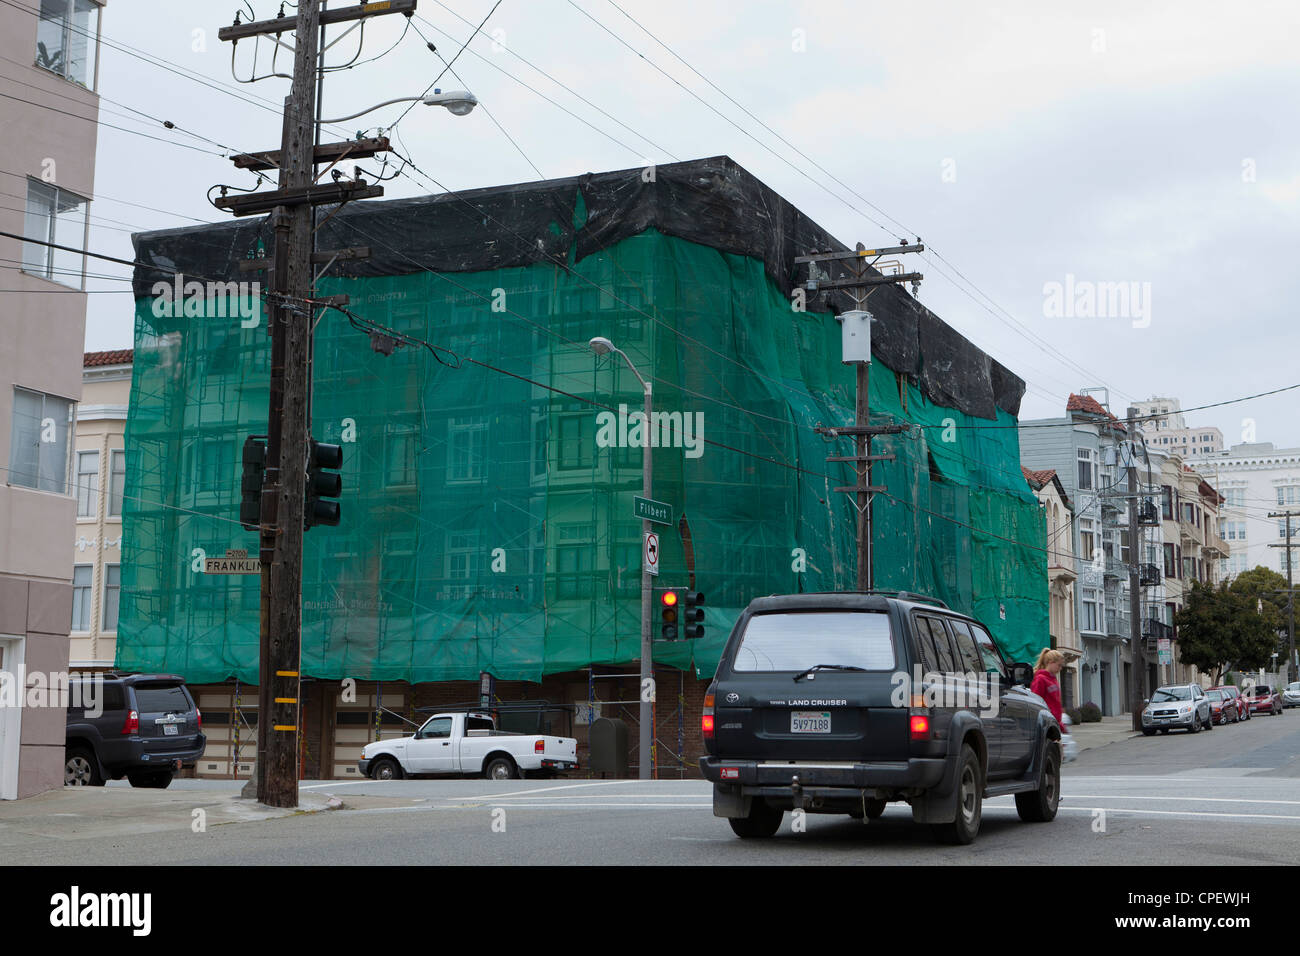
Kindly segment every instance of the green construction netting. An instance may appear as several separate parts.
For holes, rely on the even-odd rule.
[[[852,453],[848,441],[828,442],[812,426],[851,423],[855,375],[840,362],[840,328],[831,315],[794,312],[758,261],[647,230],[564,268],[548,264],[446,276],[429,273],[324,282],[320,294],[347,293],[356,315],[442,347],[443,365],[426,349],[401,348],[386,358],[338,312],[325,312],[315,332],[313,435],[344,446],[342,524],[305,535],[303,675],[410,681],[521,679],[635,660],[639,653],[641,527],[631,500],[642,493],[641,448],[604,444],[597,417],[603,409],[641,408],[642,388],[623,362],[596,358],[586,344],[593,335],[610,337],[653,382],[655,409],[702,423],[703,444],[654,450],[654,497],[674,507],[674,525],[661,527],[661,586],[687,585],[687,536],[708,607],[704,640],[655,644],[655,660],[709,676],[739,611],[756,595],[854,588],[855,518],[849,497],[832,489],[855,482],[848,468],[824,458]],[[257,679],[259,578],[202,574],[202,558],[258,544],[237,522],[242,438],[266,430],[269,347],[265,318],[247,329],[214,299],[184,319],[157,318],[152,298],[137,300],[134,369],[128,430],[124,568],[116,664],[123,668],[177,673],[195,683]],[[873,481],[890,489],[874,503],[876,585],[929,593],[985,622],[1011,658],[1029,661],[1048,640],[1044,528],[1039,507],[1021,475],[1016,419],[1002,411],[994,422],[935,405],[877,361],[869,379],[874,422],[907,421],[922,427],[876,441],[873,450],[898,456],[876,466]]]

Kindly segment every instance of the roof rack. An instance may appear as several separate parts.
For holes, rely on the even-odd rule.
[[[934,604],[944,609],[950,609],[946,602],[931,596],[903,590],[890,590],[875,589],[863,593],[891,595],[899,600]]]

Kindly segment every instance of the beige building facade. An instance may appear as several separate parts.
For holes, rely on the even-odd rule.
[[[10,132],[0,147],[0,230],[25,236],[28,242],[0,237],[0,273],[7,291],[0,306],[0,516],[0,780],[0,799],[17,799],[63,785],[65,704],[33,691],[37,684],[67,673],[69,658],[68,625],[74,593],[65,534],[73,528],[77,505],[72,476],[75,410],[81,396],[85,322],[84,255],[53,249],[51,244],[85,248],[93,186],[99,99],[96,92],[100,5],[89,0],[42,0],[38,2],[0,5],[0,55],[6,84],[16,95],[0,99],[0,128]]]
[[[1222,562],[1230,553],[1230,545],[1220,534],[1220,515],[1224,497],[1195,469],[1187,465],[1181,455],[1156,452],[1152,455],[1152,465],[1159,464],[1158,476],[1162,547],[1160,566],[1163,594],[1163,608],[1157,619],[1166,627],[1154,629],[1160,637],[1173,637],[1171,661],[1158,669],[1160,683],[1208,682],[1212,675],[1201,675],[1196,668],[1180,661],[1174,617],[1186,604],[1186,597],[1195,581],[1212,587],[1220,580]]]
[[[114,662],[121,576],[122,525],[125,473],[124,437],[131,382],[131,350],[85,353],[82,403],[78,406],[73,466],[77,514],[71,553],[73,596],[70,638],[70,666],[75,671],[109,670]]]
[[[1022,467],[1026,479],[1035,493],[1043,510],[1046,535],[1049,611],[1050,646],[1065,653],[1067,662],[1061,674],[1062,704],[1068,708],[1081,704],[1078,665],[1084,651],[1077,623],[1075,586],[1077,581],[1076,560],[1073,543],[1073,508],[1061,482],[1054,469],[1034,470]]]

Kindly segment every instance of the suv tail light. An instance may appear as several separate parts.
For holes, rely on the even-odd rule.
[[[928,740],[930,736],[930,727],[928,714],[912,714],[909,719],[910,735],[912,740]]]
[[[134,735],[139,733],[139,725],[138,712],[134,710],[129,711],[120,735]]]
[[[197,722],[197,729],[201,731],[202,729],[202,718],[201,711],[196,706],[195,710]]]
[[[544,753],[545,747],[545,742],[542,738],[535,741],[534,749],[536,754]]]
[[[714,736],[714,712],[715,696],[712,694],[706,694],[704,698],[704,703],[701,721],[701,734],[704,739],[712,739]]]

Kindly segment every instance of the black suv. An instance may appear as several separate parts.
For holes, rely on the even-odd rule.
[[[1060,793],[1061,729],[1041,698],[1027,690],[1033,672],[1027,663],[1007,664],[984,626],[934,600],[901,592],[772,595],[752,601],[734,626],[705,699],[702,730],[707,754],[700,762],[703,775],[714,783],[714,816],[726,817],[739,837],[771,836],[779,829],[785,809],[847,814],[864,820],[880,817],[889,801],[908,801],[915,822],[930,824],[941,839],[969,844],[979,831],[983,798],[1013,794],[1022,820],[1046,822],[1056,817]]]
[[[65,785],[102,786],[107,779],[127,778],[134,787],[167,788],[181,766],[192,767],[205,748],[206,738],[201,731],[202,717],[182,678],[172,675],[131,675],[106,674],[75,676],[70,683],[69,707],[67,711]]]

